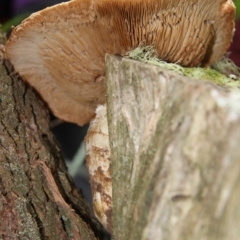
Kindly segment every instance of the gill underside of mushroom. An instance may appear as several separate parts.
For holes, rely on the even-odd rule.
[[[209,66],[220,58],[225,53],[231,42],[234,26],[234,16],[235,10],[231,0],[194,0],[190,1],[182,0],[102,0],[98,1],[82,0],[75,0],[55,5],[33,14],[13,30],[11,36],[6,45],[6,55],[13,65],[16,71],[20,73],[23,78],[38,91],[55,115],[64,120],[82,125],[88,122],[94,117],[96,107],[105,102],[105,82],[103,76],[105,76],[105,54],[115,54],[123,56],[141,44],[145,46],[152,45],[156,50],[157,56],[164,61],[178,63],[183,66]]]

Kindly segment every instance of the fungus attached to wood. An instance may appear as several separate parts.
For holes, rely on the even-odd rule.
[[[106,53],[124,55],[140,45],[145,46],[152,46],[156,51],[158,57],[165,61],[177,63],[183,66],[209,66],[222,57],[230,45],[234,29],[234,22],[235,8],[231,0],[113,0],[74,0],[62,3],[33,14],[14,29],[6,45],[6,56],[23,79],[36,89],[56,116],[64,120],[83,125],[94,118],[96,107],[105,103],[105,63],[104,58]],[[109,152],[105,151],[109,140],[105,138],[104,147],[101,153],[109,161],[102,161],[100,157],[94,162],[92,156],[88,156],[89,171],[91,176],[92,189],[95,203],[95,213],[107,229],[111,232],[111,212],[112,208],[111,195],[112,188],[110,171]],[[99,136],[88,137],[85,142],[95,141]],[[91,153],[93,147],[88,146],[87,150]],[[106,122],[100,120],[106,128]],[[95,122],[92,127],[96,128]]]
[[[31,85],[37,90],[56,116],[64,120],[82,125],[92,120],[97,105],[105,103],[105,84],[104,80],[105,70],[104,57],[106,53],[124,55],[141,44],[154,46],[160,59],[170,62],[176,62],[184,66],[209,66],[221,57],[229,47],[232,38],[234,27],[234,18],[235,8],[231,0],[195,0],[191,1],[179,0],[103,0],[96,1],[83,0],[75,0],[62,3],[33,14],[13,30],[11,36],[6,45],[6,55],[13,65],[16,71]]]

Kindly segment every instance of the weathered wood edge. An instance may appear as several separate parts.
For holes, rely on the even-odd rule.
[[[107,100],[111,155],[113,183],[113,219],[114,239],[129,239],[133,240],[146,239],[196,240],[201,239],[239,239],[240,233],[239,223],[240,219],[240,208],[238,202],[240,198],[240,192],[237,186],[240,179],[240,108],[239,91],[229,90],[207,82],[190,79],[154,66],[131,60],[107,55],[106,59],[107,71]]]

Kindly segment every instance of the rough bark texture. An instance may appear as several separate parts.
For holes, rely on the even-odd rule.
[[[12,70],[9,64],[5,61],[8,66],[0,65],[0,177],[0,239],[4,240],[17,239],[29,239],[33,240],[42,239],[66,239],[87,240],[104,239],[98,223],[92,216],[87,205],[79,193],[74,186],[72,179],[68,175],[67,170],[59,149],[49,128],[49,118],[47,110],[43,103],[30,87],[26,86],[16,74]]]
[[[130,60],[107,56],[107,93],[108,115],[113,183],[113,222],[114,240],[141,240],[145,239],[170,240],[239,240],[240,232],[240,190],[238,185],[240,181],[240,123],[239,92],[231,91],[204,81],[198,81],[180,76],[157,67]]]

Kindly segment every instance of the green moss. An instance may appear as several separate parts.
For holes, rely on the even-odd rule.
[[[0,29],[0,44],[3,44],[3,46],[6,42],[6,35],[3,31],[2,33]],[[0,25],[0,27],[1,27],[1,26]]]
[[[0,26],[0,31],[3,32],[7,32],[11,30],[12,26],[16,26],[20,24],[25,18],[29,17],[30,13],[28,12],[21,14],[9,20],[1,25]]]
[[[189,68],[183,67],[176,63],[169,63],[165,62],[160,59],[158,59],[155,51],[152,46],[142,47],[140,46],[128,53],[128,57],[132,59],[142,61],[151,64],[153,64],[165,69],[177,72],[178,74],[200,80],[207,80],[215,83],[216,84],[234,88],[240,88],[240,69],[233,64],[229,59],[225,58],[221,59],[218,63],[214,64],[212,68],[200,68],[202,67]]]

